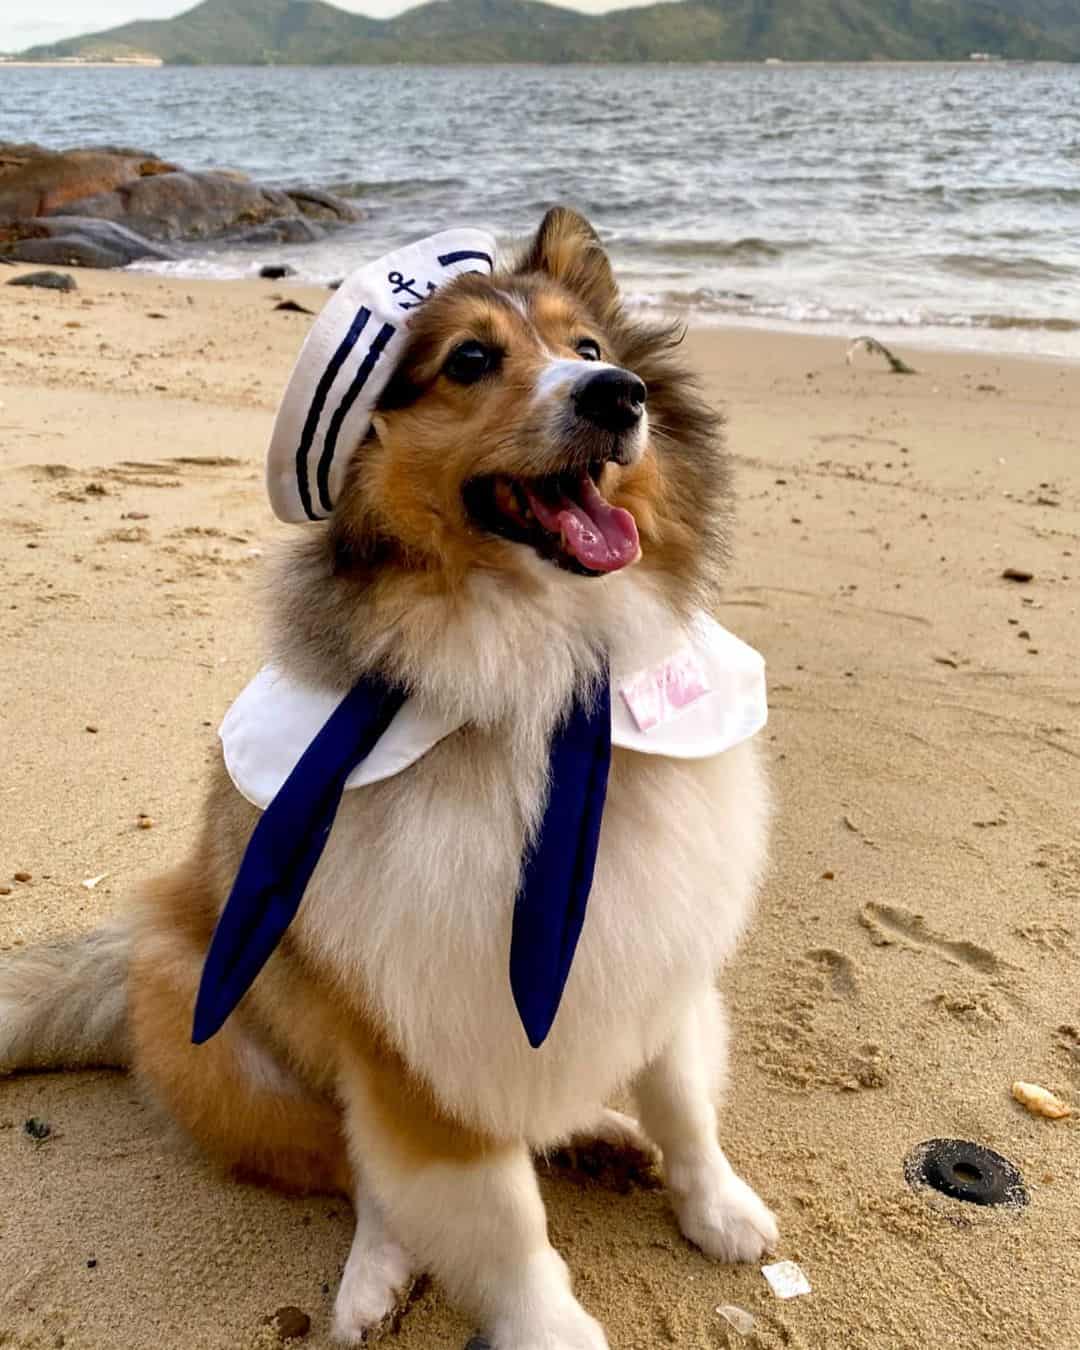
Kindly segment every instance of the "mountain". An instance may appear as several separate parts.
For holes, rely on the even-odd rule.
[[[376,20],[315,0],[207,0],[170,20],[135,22],[24,52],[25,59],[154,55],[171,64],[345,64],[492,62],[783,60],[965,59],[976,50],[1019,59],[1080,59],[1080,0],[750,0],[685,0],[592,16],[531,0],[432,0],[389,20]]]
[[[1009,15],[1025,20],[1061,40],[1080,47],[1080,0],[997,0],[997,7]]]

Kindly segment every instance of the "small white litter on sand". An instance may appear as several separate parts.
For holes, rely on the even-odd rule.
[[[802,1268],[792,1261],[781,1261],[776,1263],[762,1267],[761,1271],[777,1298],[785,1300],[811,1293],[811,1285]]]
[[[741,1336],[747,1336],[752,1333],[755,1323],[755,1319],[750,1313],[735,1305],[721,1305],[714,1310],[722,1318]]]

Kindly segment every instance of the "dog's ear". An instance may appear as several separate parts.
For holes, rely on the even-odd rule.
[[[515,269],[519,273],[539,272],[545,274],[582,299],[598,318],[604,319],[618,304],[618,293],[610,263],[594,229],[582,215],[566,207],[555,207],[547,212],[534,239]]]

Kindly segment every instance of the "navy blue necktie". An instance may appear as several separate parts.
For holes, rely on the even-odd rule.
[[[209,947],[196,1000],[192,1040],[200,1045],[215,1034],[245,995],[292,921],[328,839],[348,775],[372,750],[406,700],[404,692],[375,677],[360,681],[324,724],[256,825]],[[611,757],[611,692],[606,680],[594,700],[577,699],[553,736],[550,749],[548,801],[538,836],[523,860],[514,910],[510,957],[510,981],[515,1004],[531,1046],[542,1045],[555,1019],[583,924],[594,871]]]

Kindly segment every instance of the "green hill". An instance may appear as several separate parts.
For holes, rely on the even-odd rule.
[[[992,4],[961,0],[685,0],[594,16],[529,0],[435,0],[387,20],[374,20],[316,0],[208,0],[170,20],[137,22],[24,52],[31,59],[152,54],[171,64],[345,64],[491,62],[785,60],[966,59],[975,50],[1020,59],[1080,59],[1080,0],[998,0]]]

